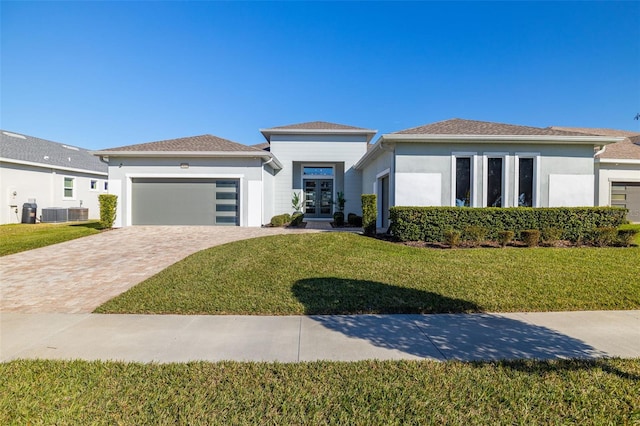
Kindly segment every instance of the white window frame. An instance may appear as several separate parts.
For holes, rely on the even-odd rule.
[[[503,158],[502,183],[502,208],[510,207],[510,197],[508,197],[509,183],[509,152],[483,152],[483,173],[482,207],[487,207],[488,189],[488,160],[491,158]]]
[[[478,192],[477,190],[478,180],[476,175],[477,171],[477,152],[452,152],[451,161],[451,206],[456,206],[456,192],[457,178],[456,176],[457,158],[471,158],[470,176],[471,182],[470,207],[477,207],[477,199],[476,195]]]
[[[539,177],[540,175],[539,171],[540,163],[539,161],[540,153],[528,152],[516,152],[514,156],[514,183],[513,206],[518,207],[519,205],[519,159],[533,159],[533,184],[532,207],[539,207],[540,205],[539,199],[540,187]]]
[[[62,184],[62,198],[66,200],[75,200],[76,190],[76,179],[75,177],[67,176],[63,176]],[[72,195],[70,196],[66,196],[66,190],[68,189],[65,184],[66,184],[67,180],[70,180],[72,184],[70,190],[71,188]]]

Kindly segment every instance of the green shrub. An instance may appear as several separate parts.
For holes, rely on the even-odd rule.
[[[617,243],[623,247],[627,247],[631,246],[635,238],[639,231],[635,229],[622,229],[617,231]]]
[[[344,224],[344,213],[340,211],[333,213],[333,217],[335,226],[343,226]]]
[[[624,220],[627,210],[622,208],[614,207],[539,208],[518,207],[508,208],[414,207],[392,207],[390,211],[391,233],[401,241],[421,241],[436,242],[443,241],[443,232],[448,229],[464,229],[469,226],[480,226],[488,229],[487,239],[497,240],[498,232],[506,229],[512,230],[518,237],[523,230],[532,229],[558,228],[563,230],[563,238],[576,241],[587,236],[592,229],[599,227],[618,227]]]
[[[349,213],[347,217],[347,222],[348,220],[349,225],[356,227],[362,227],[363,221],[362,217],[358,215],[353,213]]]
[[[277,215],[271,218],[270,224],[275,227],[279,227],[283,226],[288,223],[291,222],[291,216],[287,213],[283,213],[285,214]]]
[[[484,227],[475,225],[471,225],[464,228],[464,239],[471,242],[475,245],[482,243],[485,240],[488,233],[488,229]]]
[[[289,226],[296,227],[301,225],[303,221],[304,217],[304,214],[302,213],[295,213],[291,216],[291,220]]]
[[[540,240],[541,232],[536,229],[529,229],[521,231],[521,238],[524,243],[529,247],[534,247],[538,246]]]
[[[362,202],[362,207],[363,215],[362,219],[363,221],[364,235],[376,235],[377,205],[377,198],[375,194],[362,194],[361,198]]]
[[[542,230],[541,238],[543,242],[551,244],[561,240],[563,232],[563,230],[559,228],[555,227],[547,227]]]
[[[117,196],[112,194],[101,194],[98,196],[100,207],[100,227],[104,229],[108,229],[112,228],[116,218]]]
[[[515,235],[516,234],[512,231],[507,231],[503,230],[498,232],[498,241],[503,248],[510,243],[513,239]]]
[[[600,247],[605,247],[614,245],[617,241],[618,233],[618,229],[611,227],[598,227],[593,232],[593,236],[592,240],[594,244]]]
[[[461,236],[461,232],[453,229],[449,229],[451,230],[444,231],[444,242],[451,247],[456,247],[459,245]]]

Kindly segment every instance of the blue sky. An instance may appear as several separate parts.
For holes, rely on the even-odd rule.
[[[97,149],[209,133],[248,145],[265,141],[257,129],[308,121],[322,120],[375,129],[382,134],[455,117],[544,127],[551,125],[615,128],[640,131],[640,122],[632,119],[640,110],[640,2],[148,2],[0,2],[1,26],[0,124],[1,128],[91,149]]]

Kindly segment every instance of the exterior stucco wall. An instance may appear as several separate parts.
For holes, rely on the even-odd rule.
[[[98,195],[107,192],[104,188],[107,181],[107,176],[103,174],[95,174],[72,171],[6,162],[1,162],[0,167],[0,196],[2,196],[2,207],[0,211],[0,224],[15,223],[21,222],[22,214],[22,205],[31,199],[35,199],[37,206],[37,217],[40,218],[43,208],[56,207],[79,207],[81,202],[83,207],[88,209],[89,219],[99,219],[100,214],[99,207]],[[74,196],[70,198],[64,198],[64,177],[74,178]],[[96,181],[96,190],[91,190],[91,180]]]
[[[353,165],[365,154],[367,146],[366,136],[352,135],[271,135],[270,151],[283,165],[283,169],[276,175],[274,185],[273,209],[274,214],[291,213],[292,209],[291,202],[292,192],[302,192],[302,166],[307,165],[329,165],[334,166],[334,200],[338,191],[344,191],[346,201],[345,214],[350,212],[361,214],[361,204],[360,199],[362,182],[360,173],[353,169]]]
[[[137,177],[158,178],[231,178],[240,180],[240,226],[261,226],[260,220],[263,216],[262,211],[264,189],[262,160],[258,158],[159,158],[111,157],[109,159],[109,192],[118,196],[118,205],[115,227],[131,226],[131,191],[132,179]],[[189,168],[181,168],[181,163],[187,163]]]
[[[462,155],[475,155],[473,164],[475,181],[475,192],[472,197],[474,206],[482,206],[486,182],[484,178],[487,157],[499,156],[505,158],[505,207],[516,205],[516,156],[534,156],[536,160],[535,205],[539,207],[546,207],[550,205],[550,192],[567,189],[562,187],[563,177],[569,185],[577,181],[581,183],[569,188],[572,195],[584,205],[594,205],[593,197],[594,167],[592,146],[588,145],[510,144],[493,144],[489,143],[477,144],[397,143],[395,147],[395,176],[403,176],[405,184],[414,176],[418,188],[422,187],[429,188],[427,180],[440,176],[440,206],[454,206],[452,192],[454,165],[452,157],[456,152]],[[416,205],[426,205],[419,202],[421,195],[415,194]],[[396,193],[401,189],[392,185]],[[405,195],[403,205],[408,205]],[[439,205],[434,201],[427,205]],[[572,200],[567,200],[568,206]]]
[[[600,163],[596,163],[596,172],[597,176],[596,185],[596,205],[601,206],[611,206],[611,182],[640,182],[640,161],[634,163],[612,162]]]

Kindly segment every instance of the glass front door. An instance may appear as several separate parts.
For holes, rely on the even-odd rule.
[[[329,179],[305,179],[304,182],[305,206],[305,217],[312,218],[332,218],[333,187],[333,180]]]

